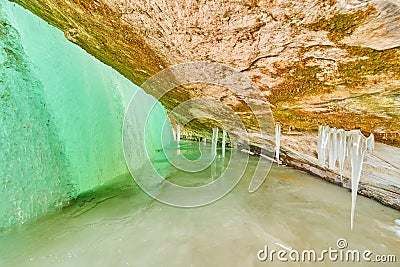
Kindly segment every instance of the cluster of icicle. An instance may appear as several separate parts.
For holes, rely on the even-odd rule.
[[[212,157],[216,157],[217,155],[217,148],[218,140],[219,128],[215,126],[212,130],[212,136],[211,153]],[[222,157],[225,157],[226,147],[226,140],[227,134],[225,129],[223,129],[222,132],[222,140],[221,145]],[[178,148],[180,147],[181,133],[181,129],[179,123],[176,128],[175,137],[175,141],[177,142]],[[203,140],[204,146],[207,142],[207,140],[205,137]]]
[[[317,150],[318,154],[318,165],[325,166],[327,160],[328,162],[328,167],[333,170],[336,166],[338,160],[341,179],[343,179],[343,170],[346,156],[349,158],[352,170],[351,179],[352,202],[351,211],[351,229],[353,228],[354,214],[357,192],[361,174],[363,161],[365,152],[368,148],[372,153],[374,149],[374,136],[372,132],[368,138],[363,135],[360,130],[356,130],[346,131],[342,129],[331,128],[328,126],[320,126],[319,129],[318,142],[318,146]]]
[[[213,129],[212,142],[212,146],[211,153],[212,157],[215,157],[217,154],[217,149],[218,137],[219,129],[218,127],[214,127]],[[222,131],[222,140],[221,145],[222,157],[225,157],[226,143],[226,132],[224,128]]]

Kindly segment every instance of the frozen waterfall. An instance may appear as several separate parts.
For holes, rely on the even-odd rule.
[[[0,196],[0,230],[15,224],[22,224],[30,219],[58,209],[80,194],[102,184],[127,171],[121,143],[122,137],[122,124],[126,109],[133,95],[142,90],[113,69],[89,55],[77,46],[66,40],[63,33],[21,7],[8,1],[0,1],[0,33],[0,95],[7,96],[0,99]],[[161,147],[160,135],[166,116],[164,108],[158,104],[148,122],[146,142],[149,148],[150,157],[157,155],[155,151]],[[137,126],[133,125],[131,139],[136,142],[143,142],[143,138],[136,133]],[[138,123],[142,122],[143,107],[138,105],[136,118]],[[143,105],[154,102],[149,95],[143,94]],[[136,165],[140,167],[141,162],[139,157]]]

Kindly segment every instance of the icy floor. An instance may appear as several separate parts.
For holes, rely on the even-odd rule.
[[[107,185],[80,198],[68,208],[31,224],[0,235],[0,266],[264,266],[312,266],[316,263],[303,262],[299,263],[260,262],[257,258],[257,252],[266,245],[271,249],[282,249],[277,243],[297,250],[310,249],[321,251],[330,247],[337,250],[336,241],[340,238],[346,238],[349,249],[370,250],[377,254],[396,254],[398,263],[377,264],[377,266],[398,266],[400,258],[400,235],[396,234],[395,220],[400,218],[400,212],[386,207],[372,200],[359,196],[357,202],[354,230],[350,232],[350,209],[351,197],[349,191],[312,177],[307,174],[285,167],[274,165],[267,179],[258,191],[253,194],[247,192],[251,174],[258,158],[251,157],[250,165],[246,171],[246,175],[232,192],[216,203],[204,207],[188,209],[171,207],[153,200],[140,190],[129,175],[120,176]],[[318,266],[353,266],[348,263],[326,261]],[[172,172],[173,181],[187,180],[184,173]],[[361,263],[354,266],[374,266],[372,263]]]

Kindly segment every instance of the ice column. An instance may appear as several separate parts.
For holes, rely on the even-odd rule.
[[[334,169],[335,167],[338,155],[337,150],[337,132],[336,128],[331,128],[329,134],[330,135],[329,140],[328,153],[329,157],[328,159],[329,167],[330,169]]]
[[[338,140],[337,145],[338,159],[339,163],[339,167],[341,178],[342,180],[343,174],[344,163],[346,152],[346,131],[342,129],[339,129],[337,132],[337,136]]]
[[[221,146],[222,150],[222,157],[225,157],[225,153],[226,139],[226,133],[225,129],[223,129],[222,142]]]
[[[212,142],[212,148],[211,153],[212,157],[215,157],[217,154],[217,148],[218,132],[218,127],[214,127],[213,129]]]
[[[280,160],[280,148],[281,130],[281,126],[279,122],[276,123],[275,132],[275,156],[278,164],[279,166]]]
[[[362,169],[362,165],[365,152],[367,148],[367,138],[358,130],[353,130],[348,133],[347,147],[352,169],[351,186],[352,195],[351,214],[351,229],[353,228],[354,218],[354,213],[358,188],[359,183]]]
[[[318,146],[317,150],[318,154],[318,162],[321,166],[325,166],[326,154],[327,145],[329,140],[329,126],[321,126],[319,127]]]

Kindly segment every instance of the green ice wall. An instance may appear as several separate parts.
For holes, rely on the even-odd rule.
[[[137,90],[141,90],[114,70],[100,62],[75,45],[67,41],[62,32],[54,28],[16,4],[3,0],[0,4],[0,186],[0,229],[18,223],[23,223],[29,219],[56,209],[66,204],[80,193],[103,183],[109,179],[127,171],[121,145],[121,130],[125,110],[130,99]],[[164,109],[160,106],[149,125],[159,125],[167,118]],[[153,147],[161,146],[158,140],[149,140]],[[161,130],[153,127],[153,133]]]

